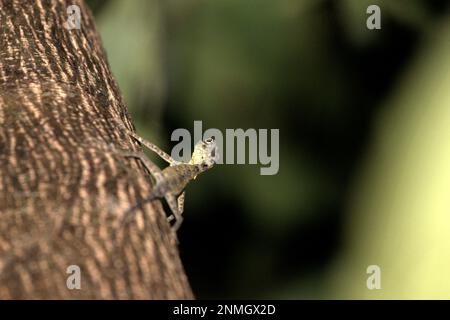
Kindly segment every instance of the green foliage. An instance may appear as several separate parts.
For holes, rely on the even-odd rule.
[[[112,0],[101,3],[91,0],[112,68],[141,135],[168,150],[174,145],[169,141],[172,130],[181,127],[193,130],[193,120],[203,120],[203,128],[280,128],[280,172],[274,176],[259,176],[259,165],[228,165],[218,166],[200,178],[187,190],[185,223],[180,234],[182,257],[194,290],[201,297],[285,297],[289,298],[327,296],[335,294],[325,284],[335,257],[343,253],[340,240],[346,237],[340,223],[350,218],[348,207],[352,207],[351,185],[366,157],[365,152],[372,143],[372,123],[384,105],[385,96],[397,94],[397,80],[409,63],[420,38],[436,30],[433,22],[440,20],[445,1],[405,0],[400,1],[320,0],[216,0],[212,1],[190,0],[149,0],[129,1]],[[370,3],[382,6],[383,28],[378,33],[365,28],[366,8]],[[364,234],[357,241],[364,242]]]

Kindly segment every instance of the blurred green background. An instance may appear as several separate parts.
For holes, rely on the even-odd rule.
[[[450,298],[450,119],[450,15],[447,0],[276,0],[131,0],[88,1],[94,13],[110,63],[140,135],[169,151],[174,145],[169,138],[175,128],[193,129],[193,120],[203,120],[203,128],[255,128],[280,129],[280,170],[276,176],[260,176],[259,165],[219,165],[188,186],[184,222],[179,234],[181,258],[197,298]],[[382,12],[382,29],[373,31],[366,29],[366,8],[372,4],[380,5]],[[373,264],[381,266],[382,290],[368,290],[366,268]],[[148,154],[154,161],[162,165],[154,155]]]

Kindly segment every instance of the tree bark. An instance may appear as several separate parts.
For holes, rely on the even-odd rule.
[[[48,0],[0,0],[0,299],[190,299],[192,294],[179,257],[175,238],[159,202],[148,204],[136,212],[135,218],[123,228],[120,223],[126,210],[150,193],[152,187],[150,177],[139,161],[122,157],[115,149],[141,150],[140,146],[115,125],[115,121],[123,121],[129,129],[133,127],[115,81],[108,66],[90,11],[82,1]],[[81,29],[67,30],[64,25],[68,18],[66,10],[72,3],[81,7]],[[72,265],[80,267],[81,289],[69,289],[67,283],[76,273],[67,268]]]

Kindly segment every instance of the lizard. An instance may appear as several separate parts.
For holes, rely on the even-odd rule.
[[[154,178],[155,184],[151,194],[126,211],[124,218],[124,224],[128,221],[133,212],[144,204],[161,198],[165,198],[172,213],[168,218],[169,222],[175,219],[173,226],[174,231],[178,230],[183,220],[182,214],[184,210],[185,188],[190,181],[195,180],[198,175],[212,168],[219,158],[218,149],[214,136],[198,142],[195,146],[190,161],[186,163],[177,161],[157,146],[127,128],[124,124],[117,121],[120,127],[129,135],[140,143],[160,156],[160,157],[170,165],[162,170],[155,164],[142,152],[120,150],[123,157],[139,159]]]

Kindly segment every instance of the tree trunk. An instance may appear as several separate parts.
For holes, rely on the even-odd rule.
[[[193,298],[179,257],[175,238],[159,202],[148,204],[137,210],[133,221],[124,227],[120,224],[125,211],[151,192],[151,179],[139,161],[122,157],[116,149],[141,150],[140,146],[114,124],[120,120],[132,129],[127,111],[109,67],[89,10],[82,1],[48,0],[0,0],[0,299],[68,299],[72,298],[101,299],[176,299]],[[69,30],[64,24],[67,20],[67,7],[73,4],[78,5],[81,10],[81,28]],[[74,265],[80,268],[81,289],[68,289],[76,285],[77,269]]]

